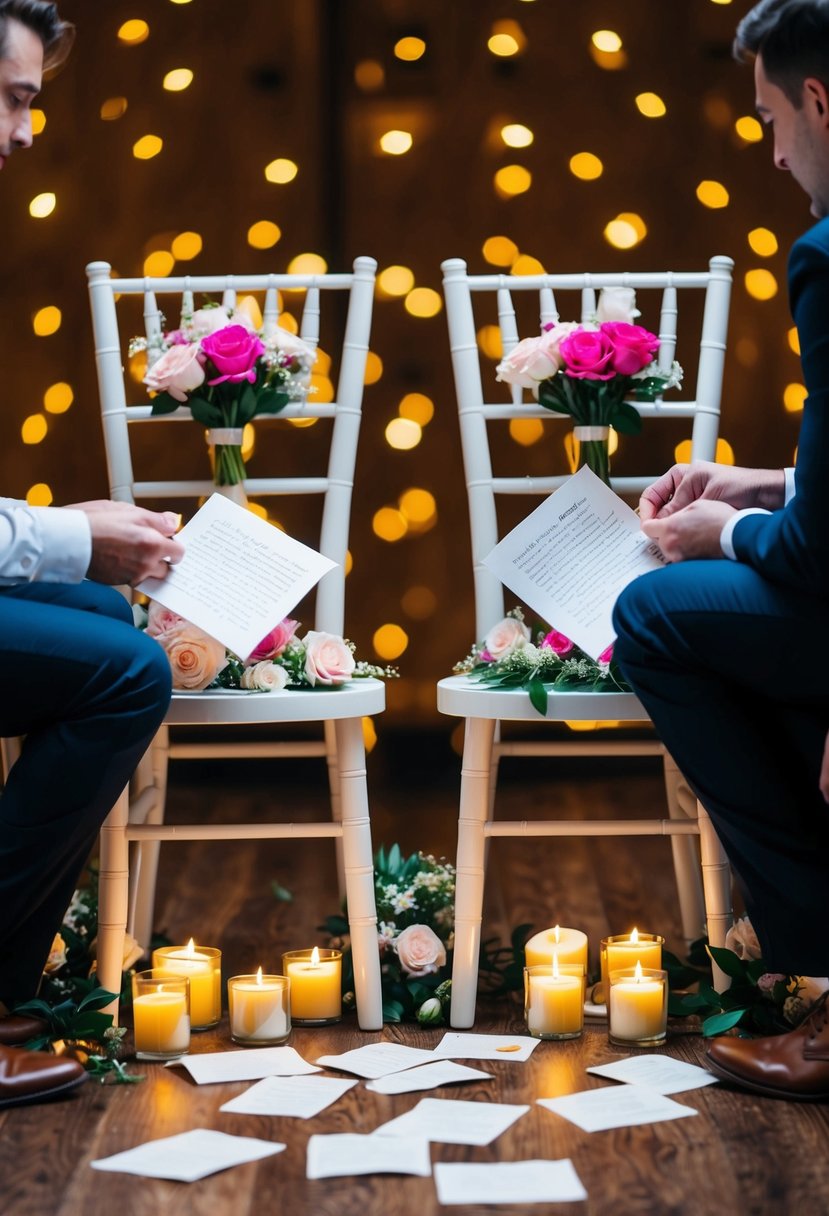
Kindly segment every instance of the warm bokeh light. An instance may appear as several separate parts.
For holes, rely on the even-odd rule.
[[[482,251],[485,260],[491,264],[500,267],[510,267],[517,257],[519,252],[518,247],[509,237],[496,235],[488,238],[483,244]]]
[[[391,623],[383,625],[376,630],[373,636],[373,646],[376,654],[385,661],[392,661],[398,658],[407,648],[409,641],[408,636],[401,626]]]
[[[622,40],[618,33],[611,30],[603,29],[594,32],[591,38],[592,45],[598,50],[605,53],[612,54],[619,52],[622,48]]]
[[[171,252],[176,261],[184,261],[193,260],[203,249],[203,240],[199,233],[192,231],[186,231],[176,235],[171,244]]]
[[[637,95],[635,99],[636,107],[643,116],[651,118],[656,118],[664,116],[667,110],[664,100],[657,94],[653,92],[644,92]]]
[[[540,419],[522,418],[512,418],[509,424],[509,433],[512,440],[521,446],[528,447],[536,443],[543,437],[544,431],[543,423]]]
[[[247,241],[250,246],[257,249],[269,249],[276,245],[282,235],[279,227],[274,222],[267,220],[260,220],[250,226],[247,233]]]
[[[787,333],[787,342],[793,353],[799,356],[801,351],[798,332],[796,327],[790,327]]]
[[[488,48],[493,55],[500,57],[511,57],[521,53],[525,49],[527,41],[522,28],[517,21],[509,19],[495,21],[492,26],[491,34],[487,42]]]
[[[163,147],[163,141],[160,137],[153,134],[147,134],[138,139],[133,145],[132,152],[133,156],[137,159],[144,160],[148,160],[153,158],[160,153]]]
[[[399,509],[408,523],[415,525],[421,525],[433,523],[436,519],[437,509],[435,497],[430,491],[417,487],[411,487],[402,493],[399,499]]]
[[[45,438],[48,428],[47,420],[43,414],[37,413],[27,417],[24,421],[21,427],[21,434],[22,442],[27,445],[32,445],[39,444]]]
[[[420,427],[427,426],[434,416],[434,404],[429,397],[421,393],[413,392],[405,395],[400,402],[398,409],[400,417],[414,422]]]
[[[242,456],[245,461],[249,460],[255,451],[256,441],[256,435],[255,428],[252,423],[247,423],[244,427],[241,447],[242,451]],[[256,504],[256,509],[254,513],[265,509]],[[249,509],[252,504],[248,503]]]
[[[415,278],[413,271],[409,268],[401,265],[393,265],[386,268],[378,274],[377,281],[378,290],[384,295],[394,297],[406,295],[414,288]]]
[[[777,294],[778,288],[777,279],[769,270],[757,268],[747,271],[744,277],[745,289],[751,297],[758,300],[765,301],[772,299]]]
[[[44,218],[52,214],[56,206],[56,195],[52,192],[44,192],[37,195],[30,201],[28,211],[33,218]]]
[[[696,196],[700,203],[709,208],[717,209],[725,207],[729,204],[730,198],[728,191],[722,183],[714,180],[702,180],[696,188]]]
[[[503,141],[506,146],[516,148],[521,148],[530,146],[534,140],[534,134],[532,130],[522,124],[514,123],[508,124],[501,128],[500,134]]]
[[[626,249],[632,248],[643,240],[647,232],[647,227],[641,217],[634,213],[623,212],[619,214],[605,226],[604,235],[607,242],[615,248]]]
[[[438,603],[437,597],[433,590],[427,586],[421,585],[415,585],[408,588],[401,598],[401,606],[406,615],[415,620],[426,620],[435,613]]]
[[[62,322],[62,313],[58,307],[50,305],[42,308],[33,315],[33,331],[38,336],[49,336],[57,332]]]
[[[326,261],[321,255],[307,251],[296,256],[288,263],[288,273],[300,275],[321,275],[327,273],[328,266]]]
[[[408,528],[406,519],[398,509],[391,507],[384,507],[376,511],[372,520],[372,529],[375,535],[381,539],[391,543],[399,541],[406,535]]]
[[[749,232],[747,238],[749,246],[758,256],[769,257],[777,253],[779,247],[776,235],[767,228],[759,227]]]
[[[45,128],[47,119],[44,111],[39,108],[31,108],[30,113],[32,135],[36,136],[42,133]]]
[[[53,414],[61,414],[66,412],[72,405],[74,398],[74,392],[71,385],[65,382],[58,382],[48,387],[44,394],[43,403],[46,411]]]
[[[194,76],[192,70],[185,68],[177,68],[166,73],[163,79],[163,88],[168,91],[182,91],[189,87],[193,80]]]
[[[426,43],[422,38],[414,36],[404,36],[395,43],[394,49],[394,53],[397,58],[404,61],[411,62],[418,60],[423,56],[426,50]]]
[[[406,296],[404,305],[408,313],[414,317],[423,318],[433,317],[441,311],[443,304],[441,295],[433,289],[424,287],[412,289]]]
[[[398,450],[411,450],[420,443],[422,436],[422,428],[418,423],[411,419],[403,417],[397,417],[389,422],[385,429],[385,435],[386,441],[391,448]]]
[[[501,197],[510,197],[524,193],[530,189],[532,182],[532,174],[526,167],[516,164],[511,164],[498,169],[494,176],[494,183],[496,191]]]
[[[715,456],[715,461],[721,464],[734,466],[735,462],[735,455],[731,444],[721,436],[717,441]],[[674,458],[677,463],[689,463],[692,458],[692,439],[685,439],[675,446]]]
[[[516,276],[531,276],[545,274],[545,269],[541,261],[533,256],[528,254],[520,254],[511,267],[511,273]]]
[[[142,273],[150,278],[163,278],[170,275],[175,265],[173,254],[166,250],[155,250],[144,259]]]
[[[783,401],[784,407],[787,412],[793,413],[802,411],[808,394],[806,387],[800,383],[790,383],[785,388],[783,394]]]
[[[295,179],[299,171],[296,163],[289,159],[285,158],[277,158],[269,163],[264,170],[265,176],[268,181],[275,184],[287,184]]]
[[[105,121],[111,121],[119,119],[126,111],[128,107],[128,102],[126,98],[122,97],[112,97],[104,101],[100,108],[100,118]]]
[[[247,294],[236,300],[236,312],[241,312],[247,315],[255,329],[261,329],[263,322],[261,307],[255,295]],[[318,369],[315,364],[315,370],[320,370]]]
[[[371,717],[365,716],[361,720],[362,733],[364,749],[367,754],[372,752],[377,742],[377,733],[374,721]]]
[[[405,130],[393,129],[384,133],[378,141],[380,149],[386,154],[396,156],[405,154],[410,150],[413,144],[413,138],[411,133]]]
[[[314,372],[311,376],[311,386],[314,391],[310,399],[311,405],[318,404],[327,404],[334,401],[334,384],[327,376]],[[312,419],[300,419],[294,420],[297,424],[306,425],[313,425],[316,420]]]
[[[31,506],[50,506],[53,501],[53,494],[51,489],[47,483],[36,483],[30,487],[26,494],[26,502]]]
[[[589,152],[580,152],[571,157],[569,163],[570,173],[582,180],[595,180],[602,175],[604,166],[599,157]]]
[[[119,40],[128,45],[136,45],[141,43],[149,37],[150,29],[146,21],[139,19],[132,19],[123,23],[118,30],[117,35]]]
[[[365,385],[370,385],[379,381],[383,374],[383,364],[381,358],[373,351],[367,352],[364,380]]]
[[[737,119],[734,125],[736,132],[740,139],[747,143],[753,143],[761,141],[763,136],[763,132],[762,125],[757,118],[747,115]]]
[[[493,324],[481,326],[477,333],[477,341],[480,349],[485,356],[494,360],[500,360],[503,352],[503,342],[500,326]]]
[[[354,78],[358,88],[365,92],[374,92],[382,88],[385,82],[385,72],[381,63],[372,59],[366,59],[357,63],[354,70]]]

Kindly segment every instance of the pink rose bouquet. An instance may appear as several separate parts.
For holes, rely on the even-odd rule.
[[[583,324],[556,321],[544,325],[541,336],[522,340],[502,359],[496,370],[497,379],[517,388],[530,389],[541,405],[554,412],[573,416],[575,438],[580,441],[582,461],[609,484],[608,428],[627,434],[637,434],[642,428],[641,416],[629,399],[651,402],[682,382],[682,369],[675,361],[668,368],[657,361],[660,345],[659,337],[635,323],[635,293],[627,287],[602,290],[595,317]]]

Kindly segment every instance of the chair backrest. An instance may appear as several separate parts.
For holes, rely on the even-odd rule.
[[[320,343],[322,304],[326,303],[325,350],[336,370],[336,387],[289,404],[278,415],[257,415],[254,426],[309,427],[315,420],[330,419],[330,436],[326,445],[313,444],[319,475],[309,475],[304,461],[301,476],[248,477],[243,485],[247,494],[256,497],[279,495],[314,495],[323,497],[319,535],[298,537],[338,563],[317,585],[314,627],[339,634],[344,633],[344,595],[350,513],[374,291],[376,260],[361,256],[353,263],[353,273],[333,274],[202,275],[162,278],[117,278],[105,262],[92,262],[87,269],[105,447],[111,498],[121,501],[157,500],[168,507],[176,499],[199,500],[216,490],[210,478],[187,480],[176,474],[163,480],[137,480],[133,463],[149,464],[144,440],[149,428],[158,428],[169,444],[184,445],[179,423],[186,421],[199,438],[186,405],[167,415],[152,416],[147,389],[128,374],[127,348],[141,325],[140,305],[150,360],[164,326],[164,316],[192,312],[195,293],[221,296],[222,304],[231,311],[245,294],[264,299],[264,324],[281,320],[282,293],[289,293],[291,316],[299,313],[298,335],[315,350]],[[128,403],[128,393],[139,402]]]
[[[651,330],[658,307],[659,367],[668,369],[678,353],[685,373],[681,399],[634,404],[643,418],[692,419],[692,457],[698,459],[715,460],[733,263],[727,256],[712,257],[706,272],[544,274],[524,277],[495,274],[471,276],[463,259],[443,261],[443,282],[461,434],[470,519],[476,614],[476,637],[481,638],[504,614],[504,587],[482,561],[499,541],[498,496],[519,495],[547,496],[562,484],[568,475],[498,477],[493,474],[491,422],[518,419],[538,419],[569,430],[572,419],[539,406],[528,391],[497,383],[492,359],[485,356],[482,347],[492,348],[492,342],[480,340],[485,327],[497,326],[500,342],[494,344],[506,355],[521,339],[539,333],[539,326],[559,319],[588,321],[596,315],[597,291],[606,286],[635,288],[644,326]],[[680,350],[677,345],[679,293],[705,295],[701,321],[694,324],[700,338],[685,339]],[[619,494],[638,494],[665,470],[661,469],[649,474],[611,478],[612,486]],[[533,312],[522,319],[523,333],[518,330],[515,304]],[[696,373],[693,400],[685,395]]]

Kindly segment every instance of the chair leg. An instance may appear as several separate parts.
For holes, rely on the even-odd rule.
[[[699,848],[698,842],[693,836],[671,836],[671,843],[683,934],[687,947],[703,935],[705,923],[705,905],[701,878]],[[669,813],[671,819],[697,819],[696,800],[672,757],[666,752],[664,756],[664,773]]]
[[[716,947],[724,947],[727,930],[734,924],[731,898],[731,872],[727,857],[708,814],[702,804],[698,804],[698,816],[702,862],[702,870],[707,916],[707,925],[709,944]],[[730,978],[712,961],[713,984],[716,991],[723,992],[730,986]]]
[[[455,927],[450,1023],[453,1027],[468,1028],[474,1024],[483,906],[485,847],[486,839],[484,830],[490,803],[491,760],[495,722],[487,719],[467,719],[466,724],[461,782],[457,856]]]
[[[337,753],[336,734],[333,722],[326,722],[324,726],[331,806],[331,816],[334,823],[342,824],[342,798]],[[337,837],[335,842],[338,890],[340,905],[344,902],[346,893],[345,882],[345,873],[342,837]]]
[[[383,1025],[382,996],[374,881],[373,854],[370,827],[362,723],[360,719],[343,719],[336,722],[335,729],[339,774],[338,782],[342,798],[342,835],[345,881],[354,974],[356,1003],[359,1026],[364,1030],[381,1030]]]
[[[8,779],[8,775],[12,766],[19,757],[22,744],[22,738],[17,736],[11,736],[0,739],[0,766],[4,783]]]
[[[97,974],[99,983],[106,990],[120,995],[128,897],[128,843],[125,835],[129,813],[129,793],[125,788],[101,829],[97,950]],[[103,1010],[112,1014],[116,1025],[118,1020],[118,998]]]
[[[138,843],[134,846],[130,864],[128,930],[145,951],[149,950],[152,938],[160,842],[151,840]],[[155,791],[154,801],[143,822],[147,824],[163,824],[165,814],[169,753],[169,730],[163,724],[138,766],[133,783],[138,794],[148,787]]]

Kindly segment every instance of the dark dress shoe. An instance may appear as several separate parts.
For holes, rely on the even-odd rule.
[[[708,1045],[707,1056],[708,1067],[717,1077],[736,1086],[771,1097],[786,1098],[796,1101],[829,1101],[829,991],[813,1005],[801,1023],[793,1030],[781,1035],[752,1039],[725,1037],[715,1039]]]
[[[29,1052],[19,1049],[0,1046],[0,1108],[30,1103],[63,1095],[85,1082],[87,1075],[81,1064],[75,1060],[57,1057],[44,1052]]]
[[[21,1045],[32,1039],[42,1036],[49,1030],[46,1022],[36,1017],[20,1014],[10,1014],[0,1018],[0,1046],[16,1046]]]

